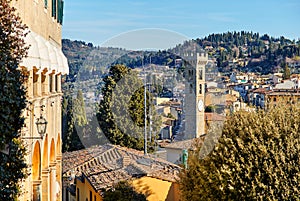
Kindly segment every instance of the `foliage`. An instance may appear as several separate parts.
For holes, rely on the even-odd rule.
[[[18,68],[18,65],[23,57],[25,57],[27,53],[28,47],[26,47],[23,39],[25,35],[25,31],[26,26],[22,24],[20,18],[15,15],[15,9],[10,7],[10,1],[2,0],[0,2],[0,102],[1,106],[0,117],[0,131],[1,129],[0,141],[0,200],[15,200],[20,193],[20,181],[27,176],[25,157],[26,151],[24,146],[19,138],[24,121],[22,117],[22,110],[25,108],[26,104],[25,90],[23,86],[24,78]],[[8,156],[4,151],[8,144]]]
[[[299,156],[300,152],[300,110],[299,106],[291,105],[286,105],[278,107],[254,112],[240,111],[229,117],[224,126],[222,135],[212,151],[206,158],[199,159],[199,146],[197,151],[189,153],[189,168],[181,172],[180,177],[180,184],[183,196],[185,200],[298,200],[300,196],[300,171],[299,164],[300,160]]]
[[[143,128],[145,123],[144,116],[144,89],[142,81],[138,79],[137,75],[130,69],[123,65],[118,64],[111,67],[108,75],[104,79],[104,85],[102,88],[103,100],[100,101],[99,108],[97,115],[100,127],[105,135],[111,143],[141,150],[144,148],[144,132]],[[147,126],[149,129],[150,119],[149,111],[151,107],[152,132],[153,134],[151,141],[148,147],[151,150],[154,146],[154,141],[159,131],[160,119],[156,114],[154,107],[150,100],[152,100],[151,94],[147,92]],[[140,88],[136,89],[134,88],[140,86]]]
[[[129,182],[125,181],[121,181],[115,185],[113,189],[110,189],[104,192],[104,195],[103,200],[106,201],[145,201],[147,200],[145,195],[141,193],[135,191],[135,189],[131,186]]]
[[[79,89],[77,92],[77,96],[75,100],[73,100],[74,102],[73,104],[75,105],[74,110],[76,119],[75,120],[76,124],[79,126],[83,126],[87,125],[87,118],[86,116],[85,105],[82,90]]]
[[[76,126],[76,122],[78,125],[78,120],[82,119],[78,113],[75,113],[76,109],[77,111],[81,111],[84,109],[78,109],[79,105],[75,105],[79,102],[77,99],[73,100],[72,96],[68,93],[66,92],[63,97],[62,106],[62,140],[63,138],[62,150],[63,152],[76,150],[83,149],[84,147],[77,133]]]

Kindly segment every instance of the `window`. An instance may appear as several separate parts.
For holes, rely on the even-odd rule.
[[[47,10],[48,4],[48,0],[44,0],[44,8],[46,8]]]
[[[276,97],[275,98],[274,96],[273,101],[276,102]]]
[[[54,74],[50,74],[49,77],[49,85],[50,87],[49,91],[52,92],[54,91],[53,82],[54,82],[53,75]]]
[[[55,75],[55,91],[58,92],[58,87],[59,89],[58,83],[59,85],[59,79],[58,75]]]
[[[90,191],[90,201],[92,201],[92,191]]]
[[[202,94],[202,84],[199,84],[199,93]]]
[[[96,201],[96,195],[94,195],[94,201]]]
[[[42,93],[43,95],[47,94],[49,89],[48,90],[48,85],[47,81],[49,80],[46,79],[46,75],[42,73],[41,74],[42,88]]]
[[[203,70],[201,68],[199,71],[199,79],[202,80],[203,78]]]

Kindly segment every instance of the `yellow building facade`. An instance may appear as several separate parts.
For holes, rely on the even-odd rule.
[[[27,149],[27,153],[26,160],[28,164],[30,176],[22,181],[21,188],[22,193],[18,199],[21,201],[29,201],[34,200],[51,201],[62,200],[61,190],[62,186],[61,172],[62,166],[61,137],[61,101],[62,97],[61,84],[61,76],[68,73],[68,65],[67,60],[61,50],[61,35],[63,11],[63,0],[13,0],[10,5],[16,8],[16,14],[20,16],[22,23],[28,26],[27,35],[24,39],[27,45],[31,45],[28,51],[28,57],[24,58],[20,64],[20,69],[25,76],[25,84],[27,91],[27,107],[24,111],[25,122],[21,136]],[[40,117],[47,121],[46,132],[42,135],[38,132],[36,123]]]
[[[170,181],[162,180],[157,178],[145,176],[143,177],[131,180],[131,184],[137,192],[142,193],[147,196],[148,201],[180,201],[180,195],[179,184]],[[96,191],[90,182],[85,176],[80,179],[76,178],[76,195],[69,201],[102,201],[103,199],[99,191]]]

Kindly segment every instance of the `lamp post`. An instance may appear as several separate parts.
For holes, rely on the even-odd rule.
[[[36,124],[37,128],[37,130],[40,136],[36,137],[38,136],[24,136],[20,138],[22,139],[43,139],[43,137],[46,132],[47,125],[48,123],[46,119],[42,116],[42,113],[38,119],[37,117],[37,120],[35,124]]]
[[[40,133],[41,138],[43,138],[43,137],[46,132],[47,125],[48,123],[45,118],[44,118],[41,114],[39,118],[37,118],[36,124],[39,135]]]

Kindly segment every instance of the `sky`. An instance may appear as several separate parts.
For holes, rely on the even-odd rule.
[[[172,0],[105,0],[65,0],[64,7],[64,17],[62,37],[73,40],[80,40],[102,46],[109,46],[126,34],[132,36],[129,38],[140,38],[135,36],[148,32],[143,30],[155,30],[157,36],[169,32],[166,36],[159,39],[162,41],[168,41],[165,39],[176,38],[172,41],[179,42],[184,39],[190,39],[201,38],[213,33],[221,33],[231,31],[248,31],[259,32],[261,35],[266,33],[274,37],[278,37],[282,36],[292,39],[300,39],[300,0],[253,0],[249,1],[233,0],[199,0],[195,1],[189,0],[184,1]],[[125,41],[126,37],[120,40]],[[153,37],[149,40],[153,41]]]

